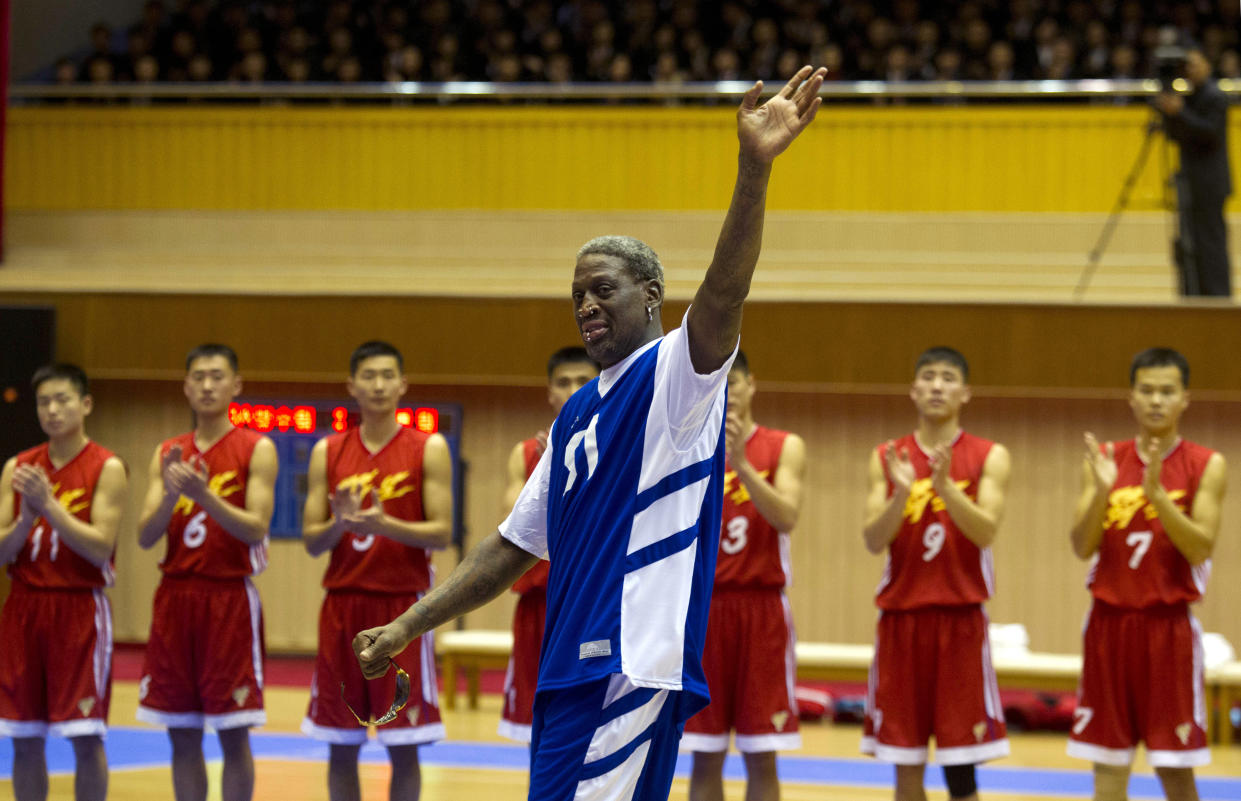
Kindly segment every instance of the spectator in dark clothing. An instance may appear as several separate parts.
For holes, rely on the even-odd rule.
[[[1181,225],[1179,247],[1182,294],[1231,297],[1231,272],[1227,243],[1227,228],[1223,213],[1225,201],[1232,191],[1227,145],[1227,98],[1211,78],[1210,66],[1201,50],[1189,51],[1183,75],[1192,89],[1183,95],[1170,91],[1162,92],[1156,100],[1167,136],[1180,146],[1180,168],[1176,181]]]

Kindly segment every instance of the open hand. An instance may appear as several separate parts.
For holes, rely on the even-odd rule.
[[[903,448],[898,450],[894,442],[890,441],[885,449],[885,463],[889,479],[895,487],[905,491],[910,490],[916,478],[915,472],[907,450]]]
[[[929,461],[932,485],[936,492],[942,495],[942,491],[951,480],[952,447],[946,444],[939,444],[933,449]]]
[[[182,448],[178,445],[173,445],[165,452],[161,458],[161,466],[160,470],[163,481],[166,494],[173,495],[179,495],[180,493],[173,485],[171,477],[171,470],[174,465],[180,463],[182,459]]]
[[[1161,477],[1163,453],[1166,444],[1158,438],[1151,438],[1141,450],[1145,466],[1143,476],[1143,490],[1148,501],[1158,492],[1162,490]]]
[[[1092,472],[1096,487],[1101,492],[1108,492],[1114,485],[1118,476],[1118,468],[1115,460],[1113,443],[1108,441],[1102,449],[1092,433],[1088,432],[1083,436],[1086,449],[1085,459]]]
[[[738,112],[738,132],[742,153],[764,164],[771,164],[813,120],[823,100],[817,96],[826,74],[826,68],[815,69],[804,65],[777,94],[759,107],[758,102],[763,86],[761,81],[755,83],[745,94]]]

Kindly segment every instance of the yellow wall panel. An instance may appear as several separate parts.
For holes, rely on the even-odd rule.
[[[721,208],[728,203],[735,153],[732,109],[523,107],[517,108],[199,108],[14,108],[9,116],[6,193],[14,209],[552,209],[601,210]],[[908,211],[1108,211],[1140,146],[1148,112],[1139,107],[974,107],[868,108],[828,106],[800,143],[781,159],[769,198],[772,209]],[[1154,154],[1135,192],[1135,207],[1146,205],[1159,196],[1159,154]],[[1241,131],[1231,136],[1234,162],[1241,161]]]

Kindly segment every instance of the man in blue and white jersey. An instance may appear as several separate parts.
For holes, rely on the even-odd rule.
[[[572,286],[575,315],[587,352],[604,370],[566,403],[553,425],[546,450],[506,520],[442,584],[388,625],[360,632],[353,642],[364,674],[370,679],[386,673],[390,659],[419,635],[498,596],[543,554],[550,559],[547,619],[535,702],[529,798],[535,801],[578,799],[666,799],[684,722],[709,700],[701,662],[718,542],[722,497],[727,376],[739,341],[741,310],[759,254],[771,163],[816,116],[824,71],[804,67],[772,98],[759,107],[760,82],[747,92],[738,111],[739,165],[734,193],[711,263],[681,326],[664,336],[659,314],[664,292],[662,265],[650,247],[630,237],[598,237],[579,250]]]

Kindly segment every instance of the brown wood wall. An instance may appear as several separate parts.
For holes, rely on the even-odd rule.
[[[404,347],[412,380],[438,384],[530,385],[539,382],[545,354],[576,338],[568,301],[512,298],[502,299],[403,297],[286,297],[280,296],[0,293],[0,302],[53,304],[58,310],[58,355],[81,363],[100,379],[180,379],[185,351],[204,341],[231,342],[240,355],[244,374],[255,380],[319,382],[338,380],[351,349],[364,339],[386,338]],[[1241,400],[1241,369],[1227,355],[1241,353],[1241,307],[1216,305],[1113,306],[1006,304],[886,303],[771,303],[748,304],[742,345],[782,388],[848,391],[905,384],[914,357],[929,344],[955,344],[970,356],[975,384],[1020,394],[1080,394],[1125,384],[1131,354],[1153,343],[1180,347],[1194,366],[1193,387],[1215,397]],[[664,308],[665,325],[677,325],[687,304],[673,301]]]
[[[995,549],[999,589],[990,609],[993,621],[1026,623],[1036,650],[1074,651],[1087,598],[1084,566],[1069,552],[1067,530],[1078,477],[1082,430],[1120,439],[1133,433],[1123,393],[1129,355],[1155,341],[1182,347],[1193,361],[1195,401],[1186,417],[1184,434],[1223,451],[1235,465],[1241,462],[1241,375],[1229,355],[1238,352],[1241,319],[1231,309],[787,304],[758,304],[747,309],[745,343],[759,383],[758,419],[803,434],[809,450],[806,507],[794,538],[795,583],[790,595],[803,640],[869,641],[874,619],[871,595],[883,563],[860,544],[867,453],[877,442],[908,431],[915,419],[904,389],[915,353],[932,341],[958,345],[971,358],[976,394],[964,418],[970,431],[1008,444],[1015,463],[1006,520]],[[90,434],[125,457],[132,474],[131,509],[124,522],[114,597],[118,640],[145,639],[159,549],[141,553],[135,546],[135,522],[154,445],[191,425],[179,384],[184,350],[205,339],[224,339],[239,349],[249,396],[340,397],[348,350],[367,337],[388,337],[404,348],[415,386],[410,398],[457,401],[464,406],[463,451],[469,463],[465,517],[472,540],[489,533],[500,519],[504,461],[512,444],[548,422],[540,372],[546,352],[574,340],[566,303],[518,301],[101,296],[0,297],[0,302],[44,300],[60,308],[59,355],[82,363],[97,378]],[[297,543],[275,542],[269,570],[260,581],[272,650],[313,650],[323,560],[312,560]],[[1241,499],[1235,488],[1226,502],[1213,582],[1199,612],[1205,626],[1241,645],[1241,624],[1233,612],[1241,603]],[[506,627],[512,600],[505,597],[468,617],[470,627]],[[450,569],[456,557],[448,552],[436,559],[440,571]],[[673,324],[681,310],[669,308],[664,319]]]

